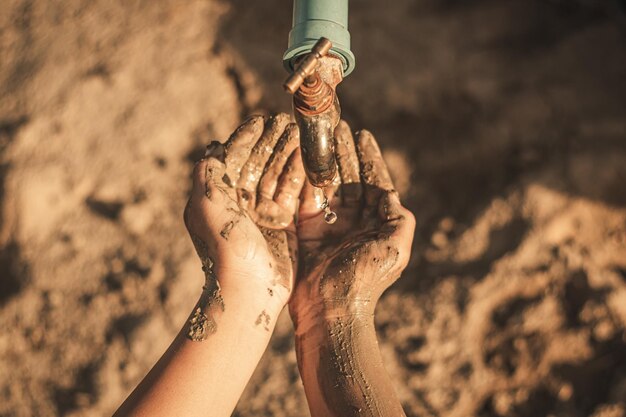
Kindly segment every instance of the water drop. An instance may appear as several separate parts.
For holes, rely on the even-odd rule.
[[[324,195],[324,198],[320,206],[321,209],[325,212],[324,217],[324,221],[328,224],[333,224],[336,222],[337,218],[337,214],[333,211],[330,208],[328,199],[326,195]]]
[[[336,222],[337,218],[337,214],[329,209],[325,212],[324,217],[324,221],[328,224],[333,224]]]

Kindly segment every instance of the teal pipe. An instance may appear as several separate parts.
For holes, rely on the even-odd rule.
[[[350,48],[350,34],[348,30],[348,0],[294,0],[292,29],[289,34],[288,48],[283,57],[283,64],[288,71],[292,72],[294,68],[294,63],[297,57],[310,52],[313,46],[321,37],[325,37],[331,41],[333,45],[330,52],[342,60],[344,72],[344,77],[351,73],[355,66],[355,57]]]

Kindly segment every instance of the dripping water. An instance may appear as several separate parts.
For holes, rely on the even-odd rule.
[[[337,216],[336,212],[332,211],[330,207],[329,201],[326,195],[324,193],[324,197],[320,207],[324,212],[324,221],[328,224],[333,224],[337,221]]]

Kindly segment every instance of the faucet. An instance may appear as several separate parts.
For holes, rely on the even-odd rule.
[[[311,52],[298,63],[295,72],[285,81],[284,88],[293,95],[293,103],[294,117],[300,132],[300,138],[304,167],[311,184],[321,188],[331,183],[336,175],[336,165],[334,147],[334,131],[340,119],[340,106],[336,91],[336,86],[342,79],[342,73],[341,64],[337,58],[326,56],[332,45],[328,39],[322,37],[314,46]]]
[[[336,91],[337,85],[354,69],[355,61],[354,56],[350,50],[350,37],[347,27],[348,0],[294,0],[293,26],[289,38],[289,47],[283,58],[284,65],[288,70],[293,71],[284,84],[285,90],[293,95],[293,105],[294,117],[299,128],[304,168],[311,184],[321,188],[330,184],[335,178],[337,171],[334,147],[334,131],[340,119],[341,110]]]

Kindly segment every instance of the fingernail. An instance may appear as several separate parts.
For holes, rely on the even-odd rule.
[[[367,130],[363,129],[364,130],[360,130],[357,134],[359,139],[359,142],[363,144],[364,145],[368,145],[373,143],[374,142],[374,138],[372,134],[372,133]]]
[[[221,142],[214,140],[206,147],[205,153],[204,157],[212,157],[217,159],[221,162],[224,162],[225,156],[225,147]]]

